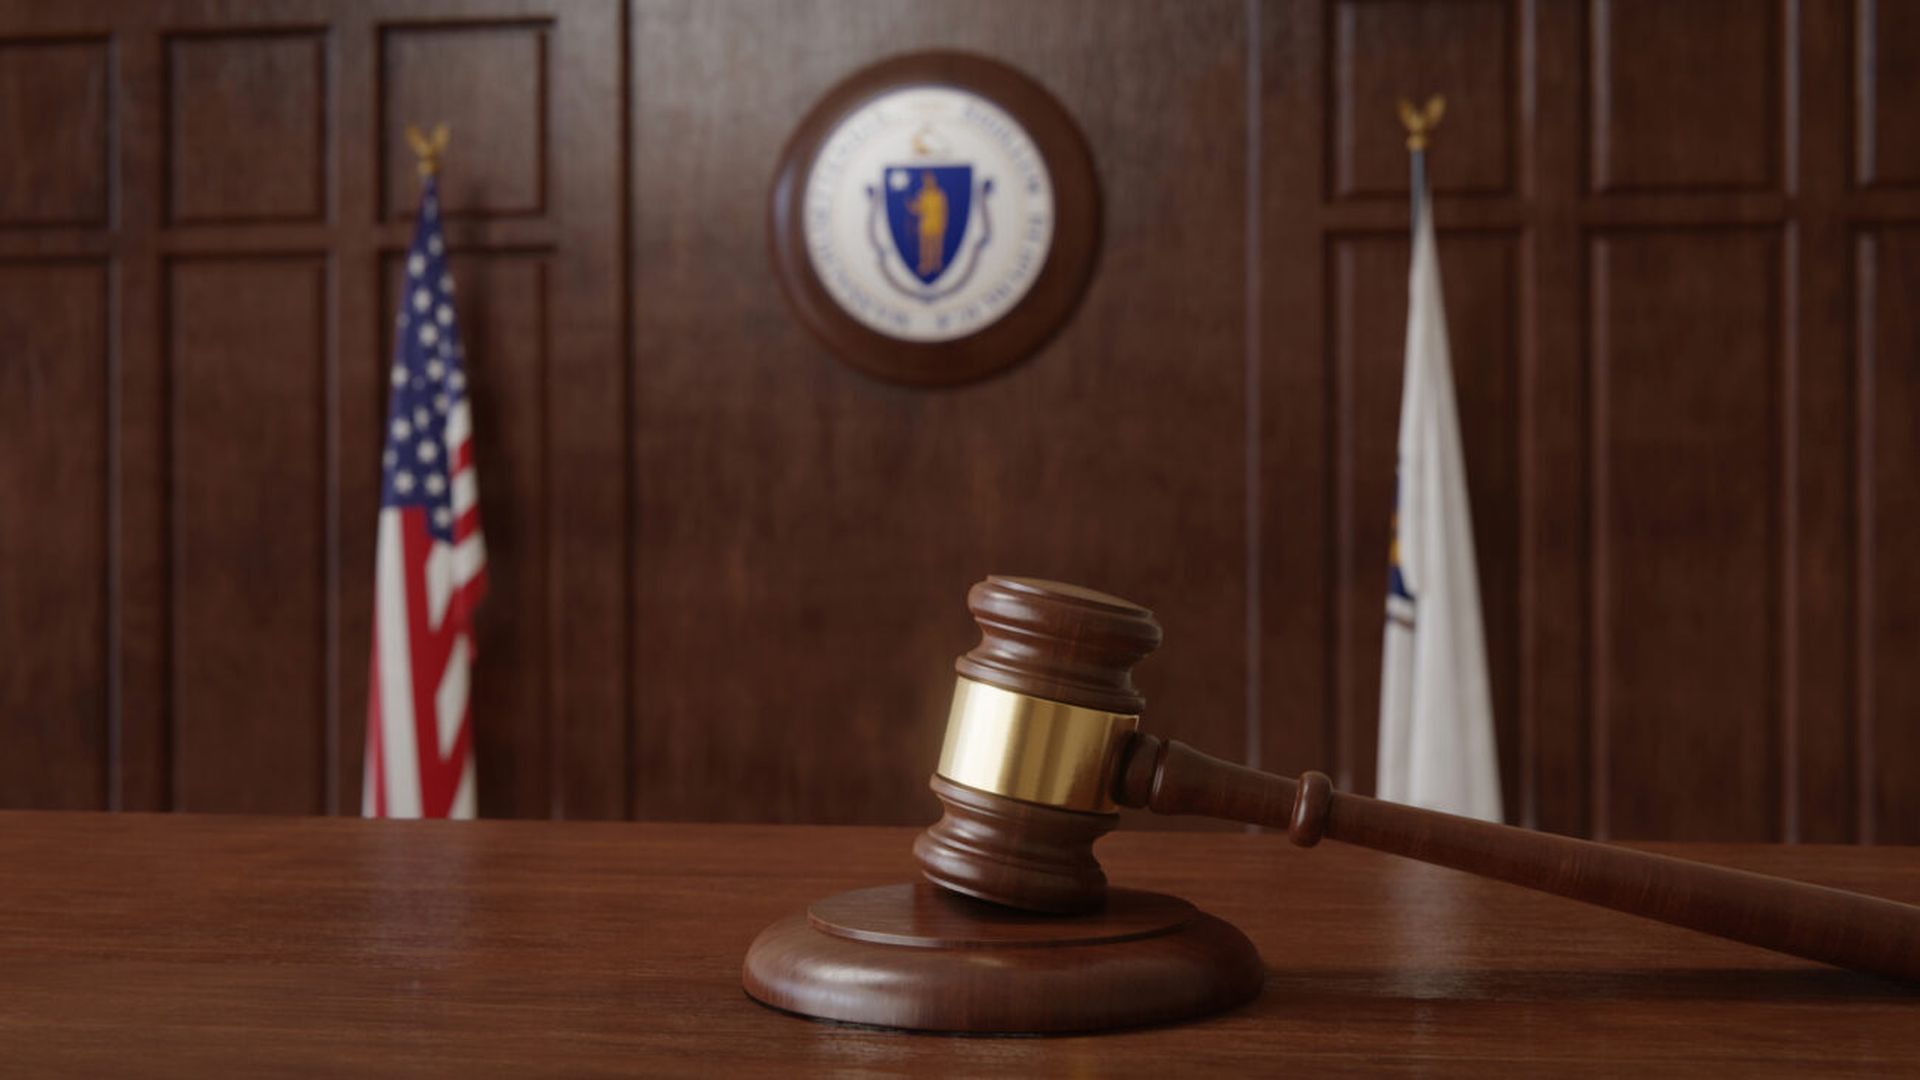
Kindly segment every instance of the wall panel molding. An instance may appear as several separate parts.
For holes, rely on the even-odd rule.
[[[1914,116],[1920,115],[1920,87],[1910,74],[1920,66],[1920,13],[1912,4],[1891,0],[1854,0],[1853,48],[1850,58],[1853,70],[1854,103],[1852,125],[1854,160],[1853,183],[1862,188],[1920,189],[1920,135],[1915,134]]]
[[[1920,801],[1909,774],[1910,763],[1920,759],[1920,675],[1907,659],[1920,651],[1920,574],[1908,553],[1920,528],[1920,422],[1920,373],[1910,359],[1920,352],[1920,322],[1905,299],[1920,288],[1920,226],[1909,224],[1896,227],[1864,226],[1855,235],[1855,357],[1856,699],[1859,782],[1858,827],[1863,841],[1889,843],[1920,843]]]
[[[498,815],[922,822],[953,656],[972,640],[960,597],[980,574],[1004,568],[1089,581],[1158,607],[1168,643],[1139,673],[1158,730],[1283,771],[1322,767],[1368,791],[1405,298],[1407,164],[1393,99],[1440,91],[1451,103],[1431,163],[1483,583],[1509,819],[1545,829],[1626,837],[1917,841],[1920,686],[1896,659],[1920,650],[1919,588],[1901,546],[1920,526],[1913,439],[1920,326],[1896,299],[1920,292],[1920,140],[1910,135],[1920,10],[1892,0],[1217,0],[764,5],[753,0],[66,1],[0,9],[0,141],[28,150],[0,161],[0,343],[0,467],[0,500],[27,491],[61,540],[0,529],[0,553],[47,565],[65,603],[54,620],[0,619],[0,642],[31,658],[31,680],[0,670],[0,727],[30,723],[31,768],[0,758],[0,803],[302,812],[357,809],[388,318],[418,189],[404,124],[451,123],[443,196],[476,388],[483,511],[494,557],[476,696],[483,810]],[[855,66],[932,42],[995,56],[1033,73],[1076,115],[1100,168],[1107,244],[1085,305],[1050,347],[1010,375],[936,396],[871,385],[815,353],[766,274],[762,215],[769,166],[807,102]]]
[[[111,40],[103,35],[64,37],[10,37],[0,23],[0,147],[0,229],[62,225],[99,227],[107,225],[112,191],[111,73],[113,61]]]
[[[37,410],[0,433],[25,473],[0,472],[0,506],[24,492],[58,528],[38,539],[15,537],[0,512],[0,555],[45,540],[95,573],[51,563],[70,610],[49,620],[4,610],[0,643],[39,631],[56,657],[16,648],[33,679],[0,664],[5,724],[36,725],[8,745],[37,749],[0,765],[0,802],[158,810],[353,812],[358,808],[384,367],[391,353],[379,313],[394,301],[382,262],[407,243],[418,180],[399,130],[407,120],[452,124],[444,199],[476,381],[483,510],[494,549],[494,594],[481,611],[477,711],[483,810],[494,815],[620,817],[630,809],[626,651],[624,157],[624,0],[529,4],[516,0],[271,0],[239,6],[204,0],[70,0],[0,8],[0,275],[30,277],[0,300],[0,381]],[[51,467],[56,430],[78,440]],[[69,630],[99,639],[89,648],[70,647]],[[40,609],[39,592],[9,590]]]
[[[1434,93],[1446,96],[1449,117],[1431,155],[1432,182],[1437,193],[1483,197],[1511,196],[1515,190],[1521,136],[1518,123],[1519,73],[1518,17],[1514,0],[1334,0],[1329,14],[1327,141],[1330,199],[1405,199],[1409,189],[1405,136],[1394,109],[1399,98],[1421,100]]]
[[[167,211],[171,223],[318,222],[327,217],[329,164],[327,134],[330,97],[328,39],[326,29],[276,29],[172,34],[165,39]]]
[[[258,812],[318,812],[324,804],[328,654],[327,496],[328,274],[326,255],[172,258],[165,263],[171,527],[172,804],[176,810],[212,808]]]
[[[112,547],[110,396],[113,382],[106,335],[110,268],[105,260],[0,260],[0,481],[0,685],[0,806],[99,809],[108,805],[112,718],[109,561]]]
[[[1686,4],[1658,0],[1589,0],[1588,75],[1589,186],[1599,194],[1669,191],[1772,191],[1782,188],[1786,140],[1782,99],[1787,59],[1798,47],[1798,27],[1784,18],[1793,0],[1692,0]]]
[[[1676,828],[1700,839],[1778,840],[1783,708],[1781,622],[1788,563],[1782,532],[1782,322],[1752,318],[1750,312],[1782,310],[1786,294],[1784,237],[1776,228],[1596,232],[1589,237],[1589,419],[1592,541],[1593,817],[1596,835],[1639,838]]]
[[[410,122],[426,129],[444,121],[455,134],[442,171],[442,201],[444,217],[538,217],[548,213],[550,81],[549,58],[552,23],[548,20],[393,22],[380,27],[378,104],[381,126],[379,175],[383,178],[383,219],[412,218],[417,177],[415,160],[403,133]]]

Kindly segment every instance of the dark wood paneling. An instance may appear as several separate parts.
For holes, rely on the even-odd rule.
[[[1590,0],[1591,185],[1600,193],[1656,189],[1756,189],[1777,186],[1781,160],[1780,99],[1782,60],[1780,21],[1788,3],[1760,3],[1753,0]]]
[[[934,807],[924,785],[945,723],[954,656],[973,644],[964,591],[987,572],[1025,573],[1093,583],[1156,609],[1170,645],[1139,673],[1158,726],[1235,754],[1246,744],[1244,299],[1245,8],[1238,4],[1083,3],[886,6],[826,1],[801,5],[646,3],[637,10],[636,286],[636,799],[641,816],[920,822]],[[1085,303],[1055,343],[1001,378],[932,394],[873,383],[824,353],[789,315],[768,272],[762,211],[777,149],[811,101],[852,68],[933,42],[990,53],[1036,76],[1081,123],[1101,175],[1106,249]],[[704,73],[731,73],[719,91]]]
[[[1781,309],[1781,238],[1771,229],[1602,234],[1591,247],[1591,430],[1594,459],[1595,721],[1596,827],[1622,839],[1670,834],[1748,840],[1778,838],[1780,547],[1780,323],[1760,314]]]
[[[1369,790],[1374,786],[1391,507],[1394,501],[1404,356],[1409,246],[1403,234],[1335,238],[1331,254],[1330,285],[1336,457],[1352,464],[1338,479],[1335,551],[1341,552],[1336,650],[1341,678],[1336,718],[1353,759],[1341,763],[1353,786]],[[1438,235],[1454,374],[1468,477],[1494,713],[1506,792],[1519,790],[1517,704],[1518,385],[1517,320],[1518,253],[1512,235],[1445,231]]]
[[[1910,555],[1920,534],[1920,401],[1920,316],[1908,299],[1920,294],[1920,228],[1910,226],[1867,233],[1859,239],[1856,380],[1858,399],[1860,617],[1859,698],[1864,788],[1862,832],[1870,839],[1890,843],[1920,843],[1920,796],[1911,770],[1920,757],[1920,670],[1912,661],[1920,652],[1920,561]]]
[[[173,805],[178,808],[310,813],[322,808],[327,657],[325,475],[326,265],[320,257],[189,259],[168,267],[172,538]]]
[[[1920,6],[1898,0],[1853,0],[1855,12],[1854,56],[1854,123],[1855,181],[1862,186],[1920,186],[1920,134],[1912,120],[1920,111],[1920,81],[1912,74],[1920,68]]]
[[[1441,91],[1451,104],[1431,158],[1511,818],[1550,829],[1631,835],[1913,839],[1912,604],[1898,545],[1912,531],[1908,373],[1920,144],[1906,135],[1920,20],[1892,0],[1731,3],[1322,0],[946,5],[657,0],[268,0],[69,1],[0,11],[0,143],[0,262],[33,281],[0,301],[32,347],[0,362],[104,424],[54,467],[0,471],[0,503],[58,522],[66,627],[99,647],[60,650],[45,682],[3,681],[78,704],[11,743],[38,747],[0,799],[51,806],[356,808],[390,256],[404,245],[417,184],[401,128],[445,119],[455,134],[443,183],[477,384],[482,495],[494,558],[475,702],[483,808],[498,814],[920,821],[955,654],[970,643],[964,586],[992,569],[1080,578],[1159,608],[1169,640],[1140,673],[1155,726],[1244,760],[1369,786],[1383,550],[1404,306],[1405,159],[1392,101]],[[1086,129],[1106,196],[1106,245],[1087,301],[1055,345],[1003,377],[949,394],[885,388],[850,373],[800,331],[772,286],[761,231],[769,169],[792,124],[827,85],[876,57],[932,46],[972,48],[1039,77]],[[12,464],[51,461],[39,409],[0,432]],[[0,637],[47,656],[39,625],[10,615]]]
[[[1847,0],[1817,0],[1798,6],[1799,115],[1819,121],[1801,125],[1794,182],[1801,208],[1784,230],[1787,276],[1782,318],[1783,555],[1787,564],[1782,609],[1782,734],[1785,741],[1781,834],[1788,840],[1828,843],[1858,838],[1858,758],[1854,704],[1852,555],[1855,543],[1853,493],[1853,305],[1848,301],[1853,264],[1846,203],[1851,174],[1849,126],[1824,119],[1848,115],[1853,87]]]
[[[548,25],[544,22],[405,26],[386,27],[380,37],[383,204],[388,218],[411,217],[417,178],[414,158],[403,135],[409,122],[426,128],[443,121],[458,135],[460,169],[448,169],[443,179],[443,206],[445,215],[537,215],[546,211],[548,68]],[[603,86],[600,107],[613,107],[612,86]]]
[[[1588,382],[1586,370],[1587,259],[1580,219],[1585,212],[1587,82],[1585,12],[1574,4],[1524,5],[1523,66],[1535,82],[1521,91],[1529,103],[1524,139],[1534,190],[1522,244],[1520,414],[1522,446],[1518,675],[1520,758],[1526,764],[1510,805],[1518,824],[1581,835],[1591,832],[1591,714],[1589,544],[1590,471],[1586,425]]]
[[[1100,860],[1115,883],[1168,891],[1238,925],[1267,957],[1267,986],[1254,1002],[1200,1022],[1076,1038],[954,1038],[808,1022],[748,1002],[737,962],[755,931],[838,892],[905,878],[909,830],[505,823],[458,825],[14,813],[0,816],[0,865],[7,868],[8,979],[0,980],[0,1011],[17,1030],[7,1064],[22,1076],[341,1074],[709,1076],[748,1080],[825,1076],[1343,1076],[1393,1074],[1452,1080],[1511,1075],[1581,1078],[1661,1074],[1767,1080],[1906,1074],[1920,1053],[1915,997],[1909,988],[1343,844],[1300,850],[1276,836],[1119,833],[1099,843]],[[1911,851],[1701,845],[1671,847],[1673,855],[1914,902],[1920,899]]]
[[[171,795],[170,509],[165,290],[157,227],[164,218],[164,49],[158,34],[126,33],[115,37],[115,240],[121,248],[114,267],[112,305],[108,329],[114,364],[117,450],[117,552],[110,576],[116,587],[114,656],[118,667],[117,740],[109,805],[117,809],[157,811],[169,808]]]
[[[0,148],[0,226],[104,223],[108,210],[109,112],[109,50],[104,39],[59,40],[0,40]]]
[[[1322,3],[1298,1],[1257,5],[1250,63],[1255,66],[1249,185],[1258,190],[1247,211],[1258,216],[1247,259],[1251,410],[1254,469],[1247,492],[1252,520],[1247,544],[1254,551],[1249,652],[1256,669],[1248,763],[1290,774],[1315,768],[1343,775],[1351,755],[1341,756],[1332,722],[1331,597],[1335,591],[1331,528],[1331,471],[1325,467],[1331,421],[1329,363],[1323,361],[1328,334],[1323,267],[1327,258],[1320,220],[1299,210],[1322,199],[1328,176],[1325,96],[1329,89],[1321,61],[1328,10]]]
[[[228,222],[256,220],[315,220],[325,215],[328,168],[325,137],[328,91],[325,35],[319,32],[249,33],[182,36],[168,40],[168,204],[170,219],[182,222]]]
[[[630,304],[627,252],[629,118],[622,109],[600,104],[627,84],[625,23],[618,3],[567,6],[551,32],[554,87],[551,97],[553,158],[551,198],[562,210],[554,214],[556,257],[550,262],[550,306],[546,396],[550,462],[550,610],[556,613],[550,635],[554,795],[547,812],[561,817],[618,818],[632,813],[634,768],[631,701],[639,692],[630,665],[631,607],[630,404]]]
[[[0,701],[0,806],[97,808],[105,806],[110,674],[107,651],[108,473],[107,269],[97,262],[0,262],[0,420],[0,621],[0,656],[5,657]]]
[[[380,259],[403,246],[417,182],[400,130],[404,121],[449,121],[455,132],[445,175],[457,272],[473,275],[462,310],[475,351],[483,504],[493,548],[494,602],[483,609],[476,707],[483,807],[492,814],[619,816],[627,811],[622,230],[623,13],[617,0],[554,7],[514,0],[281,0],[240,8],[198,0],[136,5],[76,0],[0,11],[0,266],[52,268],[46,283],[9,291],[6,314],[23,322],[6,374],[31,381],[33,414],[7,432],[26,471],[4,474],[0,506],[33,505],[42,533],[6,533],[7,544],[58,543],[58,569],[8,597],[40,608],[48,588],[69,599],[57,633],[10,609],[0,639],[24,638],[0,683],[21,696],[0,723],[21,724],[23,781],[0,781],[0,800],[153,809],[353,810],[358,803],[385,340],[377,313],[390,301]],[[91,408],[62,420],[83,444],[48,468],[47,420],[78,394]],[[63,292],[76,265],[98,279],[90,308]],[[72,647],[68,631],[96,637],[92,651]],[[73,334],[84,317],[94,344]]]
[[[1334,169],[1331,186],[1336,197],[1377,196],[1404,198],[1409,189],[1404,131],[1396,116],[1396,103],[1403,98],[1424,102],[1431,93],[1445,95],[1449,113],[1474,117],[1474,123],[1453,125],[1432,162],[1432,183],[1439,192],[1499,194],[1513,187],[1514,135],[1512,128],[1515,48],[1512,39],[1513,5],[1504,0],[1388,0],[1343,0],[1335,6],[1327,64],[1331,74],[1329,156]]]

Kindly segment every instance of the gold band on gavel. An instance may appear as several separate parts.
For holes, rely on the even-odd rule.
[[[950,781],[990,793],[1063,809],[1100,813],[1117,811],[1111,795],[1111,771],[1127,735],[1138,727],[1138,716],[1107,713],[1000,689],[961,676],[957,681],[937,773]]]

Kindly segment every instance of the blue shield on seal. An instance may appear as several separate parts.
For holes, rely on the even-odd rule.
[[[964,165],[902,165],[886,167],[884,178],[885,205],[892,238],[905,265],[923,284],[931,285],[952,264],[966,232],[972,192],[972,167]]]

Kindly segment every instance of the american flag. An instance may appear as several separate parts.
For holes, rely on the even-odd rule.
[[[392,366],[376,556],[375,599],[363,808],[367,817],[473,817],[476,805],[469,704],[470,672],[474,654],[471,614],[485,592],[485,554],[480,526],[464,357],[453,307],[454,284],[447,267],[435,178],[427,177],[406,269]]]

